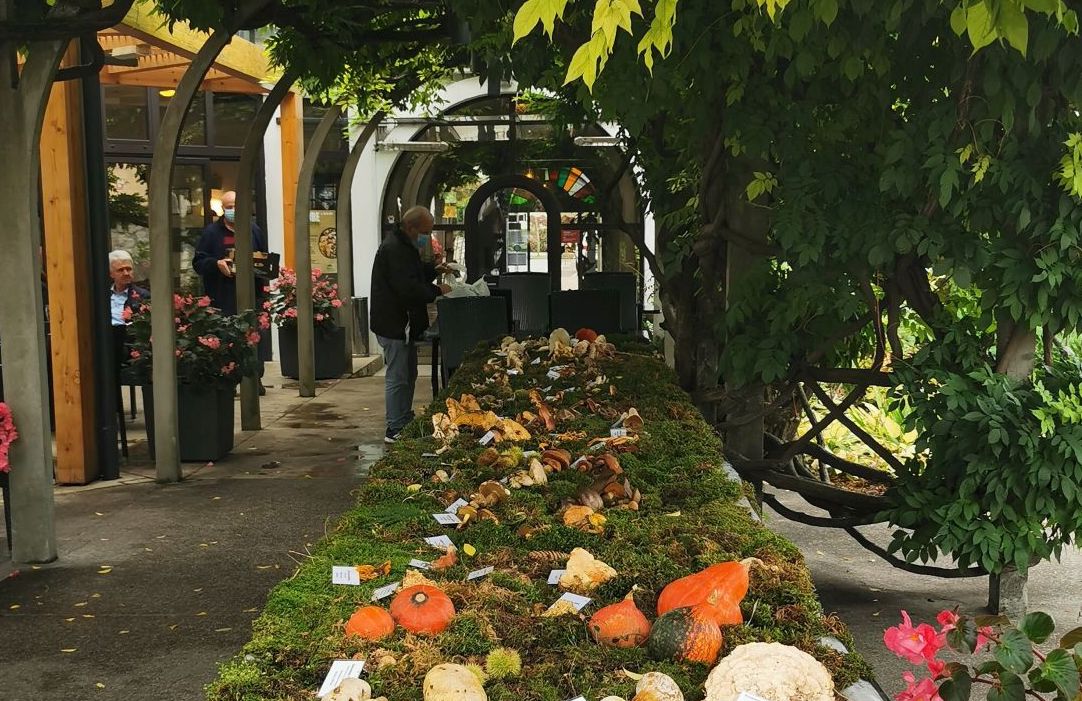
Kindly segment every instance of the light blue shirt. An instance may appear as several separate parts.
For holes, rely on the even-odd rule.
[[[116,292],[115,288],[111,288],[111,317],[113,326],[126,326],[128,322],[124,320],[123,315],[124,308],[128,298],[128,294],[127,290],[120,292]]]

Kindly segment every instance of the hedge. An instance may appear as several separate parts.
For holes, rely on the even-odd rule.
[[[459,531],[436,524],[432,517],[459,496],[468,497],[481,481],[506,477],[474,462],[483,449],[477,435],[464,431],[439,458],[422,457],[440,447],[432,437],[431,413],[446,410],[442,397],[406,429],[404,436],[372,469],[356,494],[356,505],[345,514],[291,577],[274,588],[248,642],[236,657],[221,665],[219,677],[206,688],[211,701],[246,701],[313,698],[333,659],[365,658],[378,648],[391,654],[397,664],[365,672],[376,694],[397,701],[422,699],[421,681],[430,668],[442,662],[483,663],[485,654],[499,646],[520,651],[524,672],[516,678],[488,681],[486,691],[492,701],[565,701],[580,694],[590,701],[614,694],[630,699],[635,684],[622,670],[666,672],[677,681],[690,701],[702,698],[707,666],[652,661],[643,649],[602,648],[589,638],[583,617],[622,598],[636,584],[638,606],[653,620],[658,592],[670,581],[718,562],[756,556],[769,567],[752,569],[750,590],[742,605],[745,625],[726,627],[722,655],[743,642],[774,641],[794,645],[812,654],[830,669],[840,690],[871,674],[858,654],[842,654],[820,643],[822,636],[836,636],[852,651],[852,641],[839,619],[824,615],[799,550],[752,518],[743,499],[746,486],[730,479],[722,468],[721,443],[657,356],[646,346],[624,345],[613,359],[575,361],[577,375],[553,381],[547,378],[548,359],[510,378],[485,366],[492,352],[479,348],[455,374],[444,397],[471,393],[501,416],[512,417],[532,408],[527,389],[550,386],[549,395],[571,388],[556,406],[579,411],[558,424],[558,432],[583,432],[588,438],[560,444],[575,456],[585,453],[590,437],[608,436],[611,421],[581,405],[586,395],[617,413],[634,406],[646,422],[636,452],[618,455],[626,475],[643,496],[639,511],[607,509],[605,532],[597,536],[564,526],[557,511],[590,480],[572,469],[550,475],[547,486],[516,489],[496,511],[501,523],[482,521]],[[343,636],[344,621],[380,587],[401,579],[411,558],[430,560],[439,555],[422,538],[446,532],[459,548],[460,563],[442,573],[431,573],[452,599],[458,614],[448,630],[436,638],[415,637],[398,628],[392,637],[374,644]],[[534,559],[530,551],[568,552],[580,546],[616,569],[620,575],[592,593],[593,603],[578,617],[540,618],[536,612],[552,604],[561,593],[546,581],[549,570],[563,565]],[[358,586],[331,585],[332,565],[376,564],[391,561],[392,574]],[[465,583],[467,572],[491,565],[496,570],[486,578]],[[583,386],[600,374],[606,379],[588,395]],[[439,468],[449,473],[451,482],[436,484],[432,477]],[[461,552],[467,542],[477,549],[472,559]],[[533,532],[528,540],[520,535],[524,526]]]

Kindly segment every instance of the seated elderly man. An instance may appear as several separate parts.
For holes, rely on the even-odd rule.
[[[111,322],[114,327],[124,327],[129,323],[125,316],[125,310],[129,310],[129,314],[137,309],[140,303],[150,300],[150,291],[134,284],[134,265],[132,257],[126,250],[114,250],[109,255],[109,262],[110,274],[113,284],[110,289],[111,301]]]

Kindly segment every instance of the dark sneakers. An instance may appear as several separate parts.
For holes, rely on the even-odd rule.
[[[385,444],[393,444],[397,442],[401,435],[401,431],[396,431],[392,432],[389,428],[385,434],[384,441]]]

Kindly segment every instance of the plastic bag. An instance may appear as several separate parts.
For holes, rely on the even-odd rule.
[[[490,296],[490,290],[485,280],[482,278],[472,283],[454,282],[450,283],[451,290],[443,296],[447,298],[472,297],[481,296]]]

